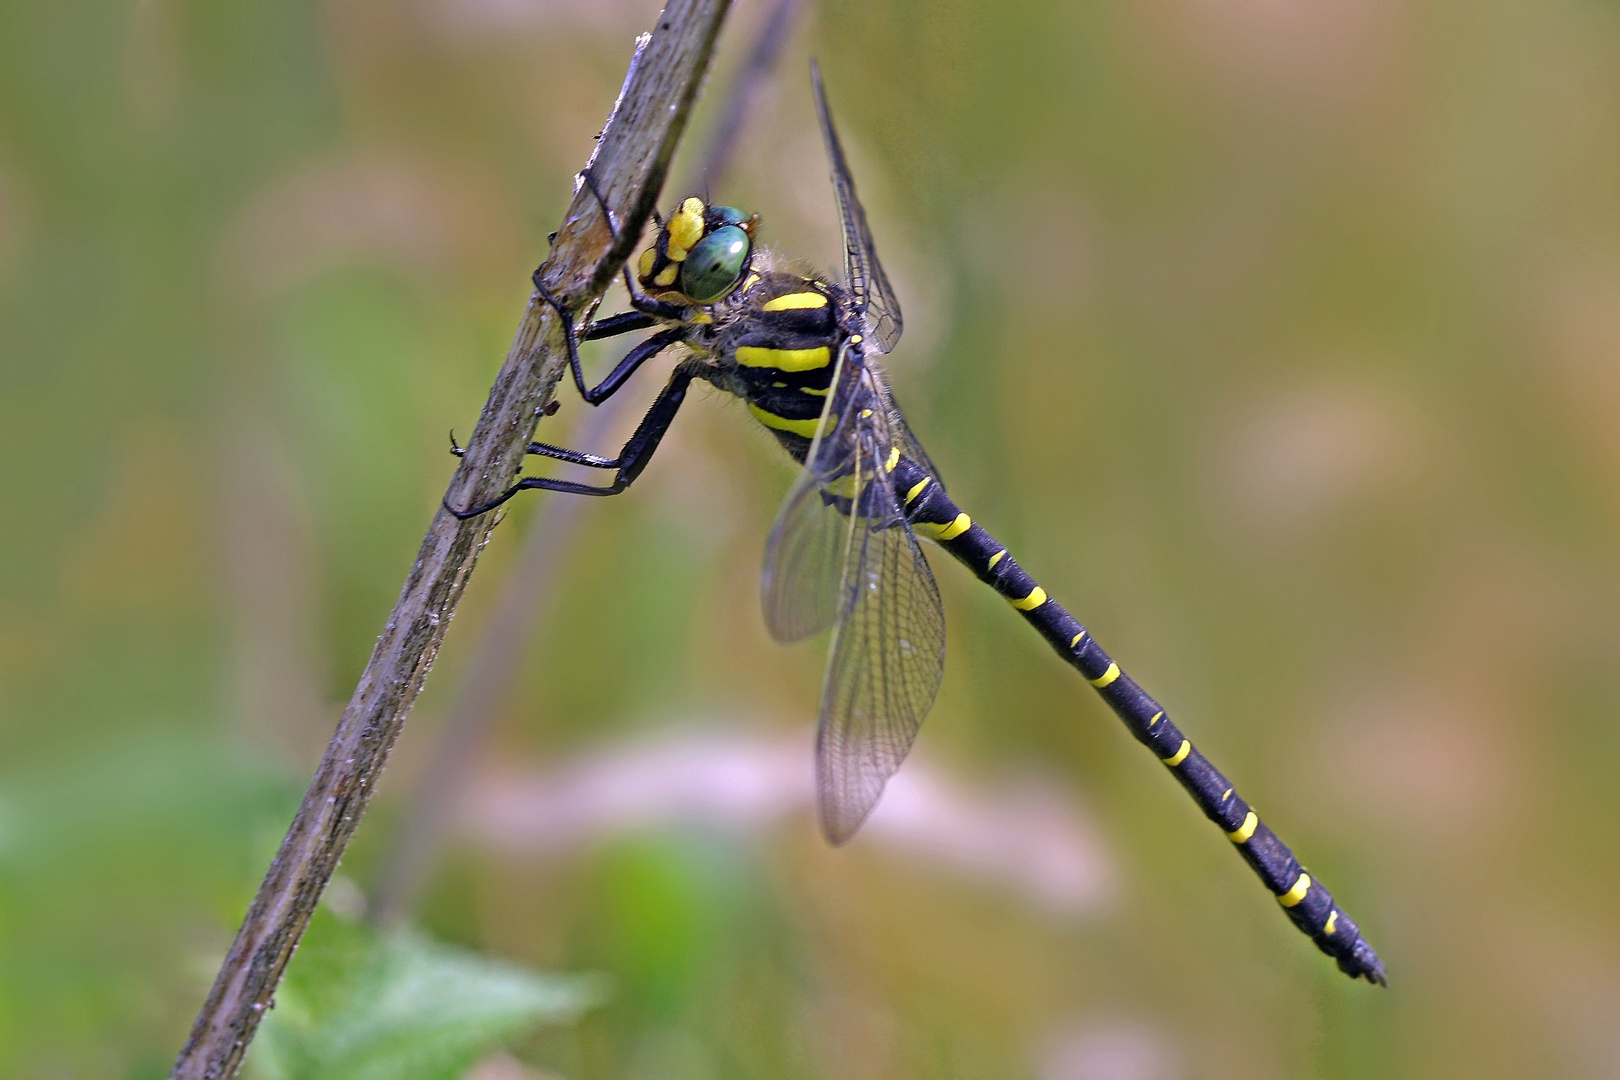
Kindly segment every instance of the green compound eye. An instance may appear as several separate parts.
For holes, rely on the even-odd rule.
[[[749,215],[734,207],[716,205],[709,208],[708,215],[711,221],[726,225],[742,225],[749,219]]]
[[[727,225],[710,232],[691,249],[681,266],[681,291],[697,303],[706,304],[720,299],[732,290],[740,278],[750,250],[750,243],[747,233],[737,225]]]

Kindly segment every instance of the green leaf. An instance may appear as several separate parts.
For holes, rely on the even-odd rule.
[[[342,921],[324,911],[318,912],[254,1044],[249,1060],[256,1076],[272,1080],[452,1080],[493,1049],[539,1023],[570,1023],[607,996],[601,977],[545,975],[467,950],[434,942],[412,933],[378,935],[363,926]]]

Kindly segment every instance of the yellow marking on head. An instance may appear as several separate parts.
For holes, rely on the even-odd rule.
[[[1190,740],[1184,739],[1176,753],[1170,757],[1162,759],[1169,767],[1174,768],[1183,762],[1189,754],[1191,749]]]
[[[1338,911],[1335,909],[1331,912],[1327,921],[1324,926],[1323,933],[1330,936],[1335,932]]]
[[[826,295],[819,292],[800,292],[777,296],[762,305],[762,311],[771,312],[788,310],[811,309],[825,307],[828,302]]]
[[[704,204],[698,198],[688,198],[671,218],[666,228],[667,238],[666,249],[669,259],[679,262],[685,259],[690,248],[704,236]]]
[[[931,477],[926,476],[907,492],[904,502],[908,505],[921,495],[924,490],[931,481]]]
[[[898,447],[892,447],[884,467],[886,471],[893,471],[901,456]]]
[[[1236,830],[1227,833],[1229,840],[1236,844],[1242,844],[1246,842],[1253,836],[1259,821],[1257,814],[1253,810],[1249,811],[1240,827]]]
[[[829,350],[827,346],[795,350],[769,348],[757,346],[739,346],[735,351],[735,358],[739,364],[750,367],[773,368],[783,371],[806,371],[826,366],[829,360]]]
[[[1072,638],[1070,644],[1071,649],[1077,646],[1082,639],[1086,636],[1085,631],[1081,631]]]
[[[1002,549],[989,559],[986,569],[992,569],[1006,556],[1006,550]]]
[[[650,275],[657,260],[657,249],[650,247],[641,254],[638,265],[638,273],[640,278],[645,279]]]
[[[750,401],[746,406],[758,421],[770,428],[789,432],[808,438],[814,438],[820,422],[819,417],[805,420],[795,420],[782,417],[761,408]]]
[[[1036,585],[1027,596],[1021,599],[1011,599],[1010,603],[1018,610],[1027,611],[1035,609],[1047,602],[1047,595],[1042,587]]]
[[[1121,673],[1117,663],[1110,662],[1109,666],[1105,671],[1103,675],[1095,679],[1088,680],[1096,688],[1105,688],[1117,679]]]
[[[825,397],[830,394],[831,387],[818,389],[813,387],[801,387],[801,392],[814,396]],[[787,385],[785,384],[776,384],[779,385]]]
[[[1302,872],[1299,878],[1288,892],[1277,897],[1280,904],[1285,907],[1297,906],[1307,895],[1311,884],[1311,880],[1308,874]]]
[[[1155,726],[1164,715],[1162,711],[1161,711],[1154,714],[1154,715],[1148,722],[1149,727]]]
[[[970,517],[965,513],[959,513],[955,519],[950,522],[917,522],[913,524],[914,530],[937,541],[947,541],[960,535],[969,529],[972,523]]]
[[[676,263],[672,262],[652,280],[655,285],[667,287],[674,284],[680,270],[680,266]]]

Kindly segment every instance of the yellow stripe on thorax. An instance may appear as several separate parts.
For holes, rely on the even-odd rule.
[[[799,292],[778,296],[762,304],[762,310],[766,312],[820,308],[826,306],[828,301],[824,294],[817,292]]]
[[[736,361],[743,366],[769,368],[785,371],[804,371],[826,366],[829,361],[829,348],[825,346],[796,350],[771,348],[756,346],[739,346],[735,352]]]
[[[746,407],[759,422],[772,429],[785,431],[808,438],[815,438],[820,422],[820,417],[802,420],[796,420],[785,418],[761,408],[750,401]]]

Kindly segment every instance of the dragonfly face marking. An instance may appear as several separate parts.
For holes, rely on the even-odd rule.
[[[695,196],[684,200],[670,216],[651,246],[641,253],[637,266],[640,287],[666,303],[682,307],[704,306],[717,303],[736,291],[750,265],[753,249],[753,233],[758,223],[758,215],[747,215],[732,206],[709,206]]]

